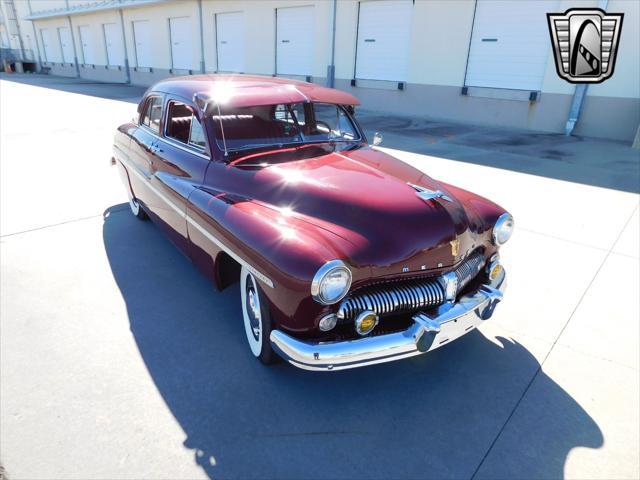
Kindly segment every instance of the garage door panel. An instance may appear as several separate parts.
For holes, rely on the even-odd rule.
[[[72,38],[70,30],[68,27],[58,27],[58,33],[62,55],[62,61],[65,63],[73,63],[74,61]]]
[[[86,25],[79,27],[79,34],[80,40],[83,56],[83,63],[88,65],[92,65],[96,64],[94,47],[93,40],[90,27]]]
[[[362,79],[400,81],[406,80],[408,61],[412,6],[411,0],[398,0],[396,1],[387,1],[361,2],[359,8],[356,68],[356,78]]]
[[[116,23],[103,24],[104,36],[107,55],[107,64],[113,66],[120,66],[124,65],[124,50],[120,28]]]
[[[48,62],[60,62],[57,53],[53,47],[50,30],[48,29],[41,29],[40,31],[41,35],[41,39],[45,56],[45,60]]]
[[[509,89],[540,90],[543,82],[550,50],[546,13],[557,7],[557,2],[541,2],[537,0],[523,0],[516,2],[508,2],[500,0],[479,0],[477,4],[470,47],[465,85],[472,86]]]
[[[171,49],[172,57],[172,68],[176,69],[189,70],[193,69],[192,58],[192,43],[191,20],[189,17],[170,18]]]
[[[151,33],[149,20],[133,21],[133,27],[135,46],[136,62],[136,66],[146,68],[153,66],[151,50]]]
[[[305,75],[311,75],[313,68],[314,47],[313,42],[315,25],[313,5],[308,7],[301,7],[281,8],[277,9],[277,61],[276,70],[278,74]]]
[[[245,29],[244,14],[241,12],[234,12],[230,13],[221,13],[216,15],[216,47],[218,63],[218,70],[225,72],[244,72],[245,44]]]

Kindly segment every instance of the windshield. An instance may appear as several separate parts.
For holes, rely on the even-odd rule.
[[[236,108],[220,108],[220,112],[212,116],[212,124],[218,145],[221,150],[233,151],[273,146],[277,147],[284,144],[298,144],[324,142],[350,142],[360,140],[359,133],[343,108],[339,105],[319,103],[297,103]]]

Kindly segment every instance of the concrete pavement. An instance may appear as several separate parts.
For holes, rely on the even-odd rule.
[[[473,129],[428,144],[422,131],[383,133],[394,154],[441,180],[484,194],[512,211],[518,230],[501,255],[510,275],[507,294],[492,320],[460,340],[427,356],[356,370],[316,375],[281,364],[266,369],[251,357],[245,342],[236,287],[218,293],[152,225],[131,217],[116,172],[108,166],[113,128],[132,116],[137,92],[130,87],[78,84],[68,80],[0,76],[0,296],[0,459],[10,478],[639,478],[639,408],[639,198],[632,185],[638,153],[621,144],[587,140],[586,171],[580,161],[579,148],[563,142],[559,150],[577,152],[568,162],[545,158],[547,145],[527,139],[526,151],[500,151],[496,142],[480,145]],[[617,161],[627,178],[622,180],[612,171]],[[366,128],[375,127],[374,116],[365,112]],[[443,151],[423,155],[424,144]],[[611,153],[605,162],[596,161],[601,151]],[[511,132],[515,144],[523,139],[521,133]],[[508,138],[508,133],[492,132],[493,138]]]

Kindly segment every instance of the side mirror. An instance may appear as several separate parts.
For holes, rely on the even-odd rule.
[[[377,146],[381,144],[383,139],[383,137],[381,133],[377,132],[375,132],[373,138],[373,146]]]

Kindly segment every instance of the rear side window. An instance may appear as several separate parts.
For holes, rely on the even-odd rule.
[[[193,114],[189,107],[182,103],[173,101],[169,103],[166,124],[165,136],[201,150],[205,147],[204,133],[201,125],[198,120]]]
[[[162,110],[162,101],[161,97],[151,97],[147,100],[141,123],[146,126],[159,135],[160,129],[160,122]]]

